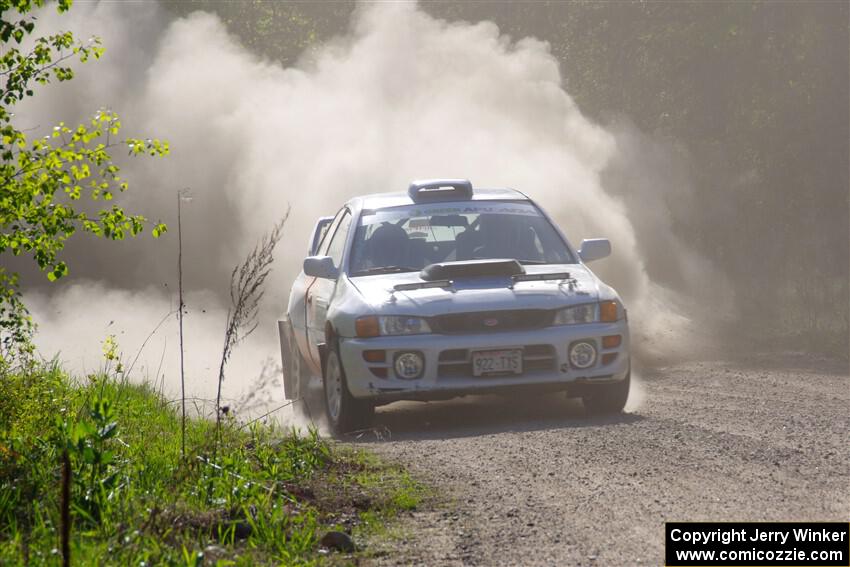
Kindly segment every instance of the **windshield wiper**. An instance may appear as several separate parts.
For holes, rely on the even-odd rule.
[[[360,270],[352,274],[353,277],[368,275],[385,274],[389,273],[412,272],[418,271],[421,269],[405,266],[401,266],[393,265],[391,266],[379,266]]]
[[[520,264],[529,265],[540,265],[549,264],[552,263],[547,261],[541,260],[519,260]]]

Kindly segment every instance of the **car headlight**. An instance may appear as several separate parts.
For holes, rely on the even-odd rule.
[[[598,304],[594,303],[592,304],[585,304],[573,306],[557,311],[552,325],[567,325],[597,322],[599,318],[598,315]]]
[[[381,335],[400,335],[423,334],[432,332],[426,320],[419,317],[397,316],[382,316],[378,318],[379,320],[379,326]]]
[[[355,323],[355,327],[358,337],[392,336],[405,335],[426,334],[432,332],[425,318],[406,316],[369,316],[357,319]]]
[[[604,322],[613,322],[621,319],[619,302],[614,300],[608,300],[597,303],[585,304],[573,306],[557,311],[552,325],[569,325],[585,323]]]

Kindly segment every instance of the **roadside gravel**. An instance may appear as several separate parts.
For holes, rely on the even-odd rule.
[[[639,370],[637,390],[626,414],[611,418],[587,418],[579,402],[556,396],[520,401],[486,397],[428,404],[396,404],[379,410],[376,423],[382,439],[369,436],[354,441],[410,468],[414,475],[437,489],[433,503],[403,519],[404,540],[390,552],[370,560],[377,564],[475,565],[663,565],[664,521],[735,520],[848,520],[850,516],[850,381],[846,362],[795,355],[755,357],[743,362],[693,362]]]

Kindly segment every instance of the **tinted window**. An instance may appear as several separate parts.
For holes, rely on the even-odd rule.
[[[417,271],[431,263],[461,260],[511,258],[527,264],[573,263],[575,260],[556,230],[532,203],[524,202],[479,201],[456,203],[438,203],[389,208],[372,211],[363,211],[355,233],[350,268],[352,274],[387,271]]]

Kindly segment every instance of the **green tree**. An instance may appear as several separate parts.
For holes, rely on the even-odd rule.
[[[66,241],[79,230],[116,241],[144,231],[147,221],[143,216],[127,214],[121,207],[106,204],[94,214],[84,211],[83,201],[109,202],[116,192],[127,190],[127,183],[119,175],[119,170],[109,152],[117,147],[125,148],[130,155],[164,156],[169,152],[167,143],[154,139],[119,138],[121,124],[117,114],[101,109],[86,123],[71,128],[62,122],[46,136],[31,140],[14,122],[12,107],[34,94],[35,87],[54,80],[59,82],[71,80],[75,74],[67,64],[74,59],[83,62],[101,56],[103,49],[98,38],[83,42],[77,41],[71,31],[30,39],[37,21],[32,11],[44,4],[44,0],[0,0],[0,258],[8,254],[30,256],[51,282],[67,274],[68,267],[60,255]],[[29,341],[33,327],[17,286],[17,275],[0,268],[0,369],[23,351],[30,350]],[[71,8],[72,0],[58,0],[57,9],[61,14]],[[155,238],[165,231],[165,224],[153,223],[152,232]]]

